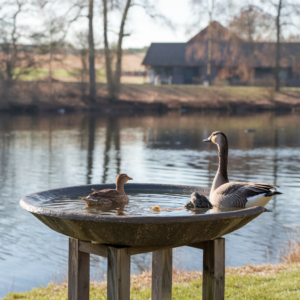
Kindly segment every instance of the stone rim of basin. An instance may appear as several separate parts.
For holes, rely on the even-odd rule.
[[[97,189],[104,188],[114,188],[114,185],[90,185],[70,187],[45,191],[29,195],[20,200],[20,205],[31,213],[47,226],[56,231],[67,236],[84,241],[90,241],[101,244],[131,247],[146,247],[159,246],[178,247],[186,245],[190,245],[204,241],[211,240],[225,235],[239,229],[262,213],[267,210],[263,207],[256,207],[230,212],[213,213],[211,214],[182,216],[178,215],[162,216],[155,215],[151,216],[131,216],[109,215],[93,215],[81,213],[72,213],[56,211],[38,205],[47,200],[56,199],[65,196],[71,197],[88,194],[92,187]],[[126,184],[126,191],[135,190],[135,191],[174,192],[180,191],[185,192],[197,191],[201,193],[205,190],[201,187],[189,186],[151,184]]]
[[[74,191],[82,190],[82,195],[94,188],[99,189],[110,188],[114,188],[114,184],[92,184],[90,185],[73,186],[47,190],[31,194],[23,197],[20,201],[20,206],[24,209],[31,213],[36,214],[54,217],[71,219],[84,220],[103,222],[139,222],[144,223],[175,222],[187,222],[199,220],[214,220],[243,217],[249,216],[253,214],[258,214],[268,211],[263,207],[255,207],[232,211],[207,214],[187,215],[188,216],[176,215],[163,216],[155,215],[151,216],[113,215],[97,215],[85,213],[76,213],[60,212],[56,210],[52,210],[48,207],[39,206],[39,202],[43,199],[47,198],[47,201],[57,198],[58,194],[66,196],[68,191],[73,191],[73,195],[79,196],[78,192],[74,194]],[[158,184],[131,183],[126,185],[126,192],[134,191],[153,192],[186,192],[191,193],[195,191],[204,194],[208,194],[210,189],[197,186],[180,185]]]

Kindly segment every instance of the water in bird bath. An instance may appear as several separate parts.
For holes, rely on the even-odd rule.
[[[54,199],[43,203],[43,207],[51,208],[53,210],[58,210],[61,212],[101,215],[138,216],[168,216],[172,215],[181,216],[185,216],[193,214],[201,214],[223,212],[224,210],[209,209],[205,208],[188,210],[183,208],[188,201],[190,201],[190,193],[145,193],[139,192],[137,193],[127,193],[129,199],[129,203],[125,205],[100,205],[88,207],[83,201],[80,196],[71,198],[67,197],[58,199]],[[157,204],[162,210],[158,213],[152,212],[151,208]],[[225,211],[233,211],[238,209],[230,208]],[[163,210],[165,209],[171,209],[169,210]],[[182,208],[184,209],[177,209]]]

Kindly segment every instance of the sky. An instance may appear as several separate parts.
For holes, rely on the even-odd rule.
[[[175,25],[173,29],[163,22],[159,20],[154,20],[148,16],[144,9],[140,7],[134,6],[130,8],[128,17],[125,28],[125,33],[130,33],[130,36],[123,38],[123,48],[142,48],[149,45],[153,42],[186,42],[201,30],[208,25],[208,13],[202,14],[197,23],[195,17],[195,7],[191,6],[192,1],[201,1],[201,0],[149,0],[150,2],[155,3],[155,11],[161,13]],[[52,7],[48,6],[42,11],[37,10],[29,15],[25,13],[20,16],[17,23],[26,27],[44,33],[48,31],[44,28],[45,20],[51,19],[54,15],[63,17],[71,2],[74,2],[78,0],[62,0],[52,2],[57,3]],[[223,4],[223,9],[215,14],[214,19],[218,21],[226,27],[228,19],[228,14],[223,13],[230,7],[227,3],[231,3],[234,8],[230,10],[231,13],[237,12],[241,4],[257,4],[261,2],[260,0],[214,0]],[[94,23],[94,36],[96,43],[96,48],[103,48],[103,21],[101,13],[101,0],[95,0]],[[79,43],[77,37],[79,32],[87,32],[88,26],[87,11],[82,12],[84,16],[80,18],[71,26],[66,39],[75,46]],[[121,11],[114,11],[108,15],[109,23],[109,41],[111,44],[116,42],[121,18]],[[5,0],[0,0],[0,20],[2,15],[12,15],[15,8],[11,6],[2,7],[1,4]],[[270,7],[264,5],[265,11],[271,12]],[[210,0],[202,0],[204,4],[212,1]],[[297,30],[299,34],[300,25]],[[297,32],[296,26],[293,30]],[[143,0],[134,0],[138,2]],[[22,43],[26,43],[23,39]]]
[[[187,22],[190,18],[192,14],[189,4],[189,0],[178,1],[174,0],[158,0],[154,11],[162,13],[176,26],[173,29],[161,20],[154,20],[147,14],[143,8],[139,7],[134,7],[130,8],[125,28],[126,33],[130,33],[130,36],[123,38],[123,48],[142,48],[151,44],[151,42],[185,42],[202,28],[205,24],[196,28],[191,32],[187,34]],[[121,12],[114,12],[109,15],[109,26],[110,30],[109,39],[111,42],[116,41],[119,28],[119,24],[121,19]],[[97,19],[94,24],[94,31],[95,39],[101,40],[103,27],[101,18]],[[80,25],[76,24],[69,36],[70,38],[79,29],[77,28],[87,25],[87,20],[84,20]]]
[[[129,17],[128,28],[131,33],[130,37],[124,39],[124,48],[133,47],[131,48],[147,46],[152,42],[186,42],[195,33],[201,29],[201,25],[197,29],[195,28],[193,33],[187,33],[187,21],[191,16],[191,11],[187,0],[183,1],[162,0],[158,1],[157,10],[164,13],[175,25],[175,29],[172,29],[161,21],[155,21],[148,16],[142,8],[132,8],[132,10]]]
[[[155,11],[161,13],[175,25],[173,29],[163,22],[159,20],[154,20],[147,14],[143,8],[134,6],[130,8],[128,17],[125,28],[127,33],[130,33],[130,36],[123,39],[123,48],[142,48],[149,45],[154,42],[186,42],[201,30],[207,26],[209,18],[207,13],[202,13],[201,17],[195,18],[196,10],[191,4],[195,1],[202,1],[204,6],[212,0],[153,0],[152,3],[155,3]],[[218,21],[224,26],[226,26],[231,15],[238,12],[241,6],[250,5],[262,5],[262,0],[215,0],[215,3],[221,4],[221,9],[214,14],[214,19]],[[109,42],[116,42],[121,16],[121,12],[114,12],[109,15],[109,26],[110,30],[109,37]],[[101,43],[102,35],[102,21],[100,7],[99,8],[97,21],[95,21],[94,30],[95,39]],[[267,4],[263,5],[265,12],[274,13],[274,9]],[[296,32],[297,28],[291,30]],[[72,32],[69,36],[72,38]],[[199,18],[199,22],[195,21]],[[87,19],[85,23],[87,26]]]
[[[137,7],[132,7],[130,10],[126,27],[127,31],[131,34],[129,37],[124,38],[124,48],[141,48],[145,46],[149,46],[152,42],[186,42],[201,30],[208,25],[208,14],[203,15],[200,22],[192,25],[192,23],[195,23],[194,13],[191,6],[192,0],[156,0],[155,11],[161,13],[175,25],[173,29],[161,20],[154,20],[147,14],[143,8]],[[115,26],[115,31],[117,31],[119,26],[120,14],[114,14],[110,20],[110,26]],[[225,25],[226,21],[222,15],[217,15],[218,21]],[[231,0],[215,0],[224,3]],[[111,40],[115,39],[111,34]]]

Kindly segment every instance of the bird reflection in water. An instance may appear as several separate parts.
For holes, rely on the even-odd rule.
[[[127,205],[123,203],[119,204],[102,205],[94,206],[86,206],[85,209],[88,212],[86,213],[99,214],[99,213],[102,215],[112,215],[112,211],[115,215],[120,216],[124,216],[126,211],[125,206]]]

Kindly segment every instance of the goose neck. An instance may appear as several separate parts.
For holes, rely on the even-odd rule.
[[[228,182],[229,181],[228,178],[227,170],[228,160],[228,144],[226,143],[222,145],[218,145],[219,155],[219,165],[218,172],[223,176],[224,180],[224,181]]]

